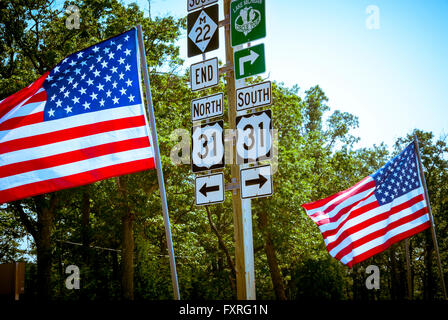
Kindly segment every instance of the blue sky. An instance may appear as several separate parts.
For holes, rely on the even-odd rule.
[[[383,142],[391,146],[396,139],[407,134],[415,128],[433,132],[437,137],[448,132],[448,0],[415,0],[411,1],[397,0],[316,0],[310,1],[266,0],[267,22],[267,37],[261,41],[265,43],[266,50],[267,70],[264,76],[289,86],[298,84],[302,92],[319,83],[329,99],[328,104],[331,108],[349,112],[359,117],[360,127],[352,133],[361,137],[359,147],[369,146]],[[186,0],[151,0],[151,16],[169,16],[182,17],[187,15]],[[378,7],[380,28],[371,30],[366,27],[366,20],[370,15],[365,11],[370,4]],[[186,49],[186,31],[179,42],[182,56],[185,60],[185,69],[201,57],[187,58]],[[125,0],[124,3],[135,2],[148,13],[148,0]],[[207,59],[215,56],[224,59],[223,48],[207,54]],[[219,0],[221,18],[223,18],[223,0]],[[225,46],[221,29],[221,48]]]

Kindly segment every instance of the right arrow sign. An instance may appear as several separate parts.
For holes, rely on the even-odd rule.
[[[263,73],[266,71],[265,61],[264,44],[260,44],[255,46],[254,46],[234,52],[235,74],[236,80],[241,79],[258,74]]]
[[[273,193],[272,178],[272,174],[271,165],[265,165],[263,166],[255,167],[243,169],[240,171],[241,191],[241,198],[244,199],[264,197],[271,196]]]

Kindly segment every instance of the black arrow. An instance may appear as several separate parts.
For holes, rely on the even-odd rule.
[[[250,186],[259,184],[259,188],[261,189],[264,184],[268,181],[263,175],[259,174],[258,173],[259,177],[257,179],[247,180],[245,182],[245,186]]]
[[[218,191],[220,190],[220,186],[218,185],[207,187],[207,183],[205,183],[201,188],[199,191],[206,197],[207,197],[207,193],[210,192]]]

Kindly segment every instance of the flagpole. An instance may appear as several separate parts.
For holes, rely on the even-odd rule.
[[[443,292],[444,298],[446,300],[448,300],[442,268],[441,261],[438,244],[435,229],[435,225],[428,194],[426,182],[425,177],[423,171],[423,167],[420,155],[420,151],[417,137],[414,135],[414,144],[416,149],[417,157],[419,164],[420,174],[424,189],[425,197],[428,206],[431,228],[433,241],[436,252],[438,263],[439,275],[440,275]]]
[[[145,87],[147,108],[149,115],[150,129],[152,136],[155,160],[155,164],[157,171],[158,180],[160,191],[162,205],[164,222],[168,247],[170,264],[172,283],[175,300],[180,300],[180,298],[175,260],[175,259],[172,241],[168,210],[163,174],[158,140],[154,113],[150,85],[148,69],[147,64],[144,44],[141,25],[138,25],[137,28],[139,49],[140,53],[141,65],[143,69],[143,76]]]

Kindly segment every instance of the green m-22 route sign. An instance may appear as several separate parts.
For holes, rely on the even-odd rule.
[[[260,39],[266,37],[266,25],[265,4],[265,0],[236,0],[231,3],[231,46],[234,47],[242,44]]]
[[[234,52],[235,78],[237,80],[265,72],[266,70],[265,55],[264,44],[260,44],[255,46],[254,46]]]

